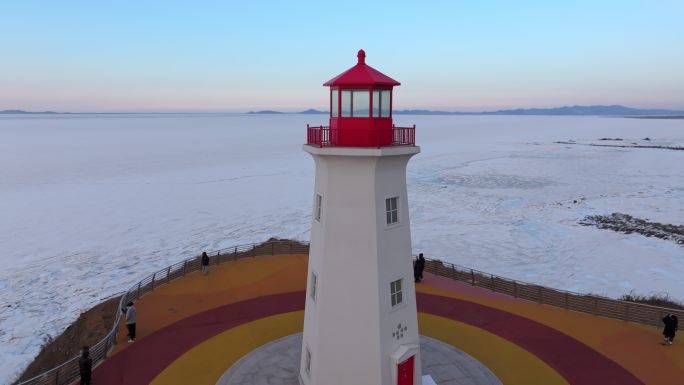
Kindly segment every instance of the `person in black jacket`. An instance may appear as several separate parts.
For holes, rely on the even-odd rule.
[[[201,262],[202,270],[204,273],[204,275],[207,275],[208,273],[209,262],[209,258],[206,252],[203,252],[201,258]]]
[[[673,314],[667,314],[662,320],[664,324],[663,334],[664,338],[663,345],[672,345],[678,325],[678,318]]]
[[[420,277],[418,260],[416,259],[417,260],[413,260],[413,268],[414,282],[416,283],[420,282]]]
[[[419,271],[418,269],[418,272],[419,278],[422,282],[423,276],[423,272],[425,268],[425,258],[423,257],[423,253],[419,253],[418,259],[417,262]]]
[[[79,358],[80,385],[90,385],[91,383],[92,363],[92,359],[89,355],[89,347],[84,345],[81,356]]]

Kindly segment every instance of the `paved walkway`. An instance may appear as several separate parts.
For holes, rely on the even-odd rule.
[[[258,348],[241,359],[230,368],[218,381],[216,385],[267,385],[271,384],[298,385],[302,340],[302,333],[298,333],[277,340]],[[434,381],[440,385],[502,385],[498,378],[487,368],[468,354],[452,346],[428,337],[421,336],[420,341],[422,375],[431,375]]]
[[[510,297],[446,278],[430,275],[424,283],[417,286],[418,295],[427,294],[443,296],[477,304],[511,314],[542,325],[595,351],[598,357],[607,360],[624,369],[644,384],[669,385],[684,385],[684,346],[682,342],[669,347],[659,344],[662,340],[661,329],[642,325],[575,312]],[[595,364],[573,375],[566,372],[567,368],[559,368],[556,363],[562,361],[574,362],[582,357],[565,350],[565,346],[557,345],[552,341],[541,341],[551,346],[550,351],[546,353],[535,351],[535,355],[541,358],[554,369],[562,373],[566,380],[580,376],[590,377],[594,374],[600,375],[588,369],[593,367],[602,370],[604,366],[597,368]],[[518,336],[514,339],[506,339],[520,346],[521,339],[533,340],[542,338],[531,333],[529,328],[513,332]],[[499,365],[500,358],[473,354],[468,349],[464,349],[479,359],[498,374],[493,367]],[[481,329],[493,320],[471,319]],[[601,383],[594,379],[593,382],[575,382],[582,384]],[[419,312],[422,303],[418,300]],[[428,332],[434,328],[426,328]]]
[[[655,328],[592,316],[512,298],[441,277],[426,274],[425,281],[417,285],[420,333],[461,350],[483,364],[504,384],[584,385],[599,384],[631,385],[635,384],[684,385],[684,344],[678,343],[668,348],[660,345],[660,331]],[[229,368],[252,351],[273,341],[302,331],[306,276],[306,255],[249,258],[212,267],[209,276],[194,273],[159,288],[137,302],[139,338],[134,344],[119,344],[111,357],[94,371],[94,382],[100,385],[167,384],[199,384],[214,385]],[[121,324],[118,341],[125,341],[125,326]]]

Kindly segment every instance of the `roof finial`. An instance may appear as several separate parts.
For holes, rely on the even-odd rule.
[[[358,59],[358,64],[365,64],[365,59],[366,55],[364,50],[362,49],[360,50],[359,50],[357,55]]]

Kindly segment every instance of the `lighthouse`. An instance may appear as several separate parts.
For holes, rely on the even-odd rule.
[[[364,50],[359,50],[357,64],[324,84],[330,89],[330,111],[329,126],[307,126],[307,142],[303,147],[313,158],[316,165],[303,337],[299,381],[303,385],[420,385],[421,372],[415,289],[412,268],[411,238],[406,179],[406,167],[409,159],[421,150],[415,144],[415,127],[395,127],[392,118],[393,88],[401,84],[366,64]]]

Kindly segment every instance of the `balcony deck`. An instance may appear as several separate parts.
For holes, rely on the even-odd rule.
[[[374,147],[372,148],[403,146],[415,146],[415,124],[411,127],[399,127],[392,125],[391,129],[383,130],[353,130],[337,129],[326,126],[311,126],[307,125],[307,144],[312,146],[321,147]]]

